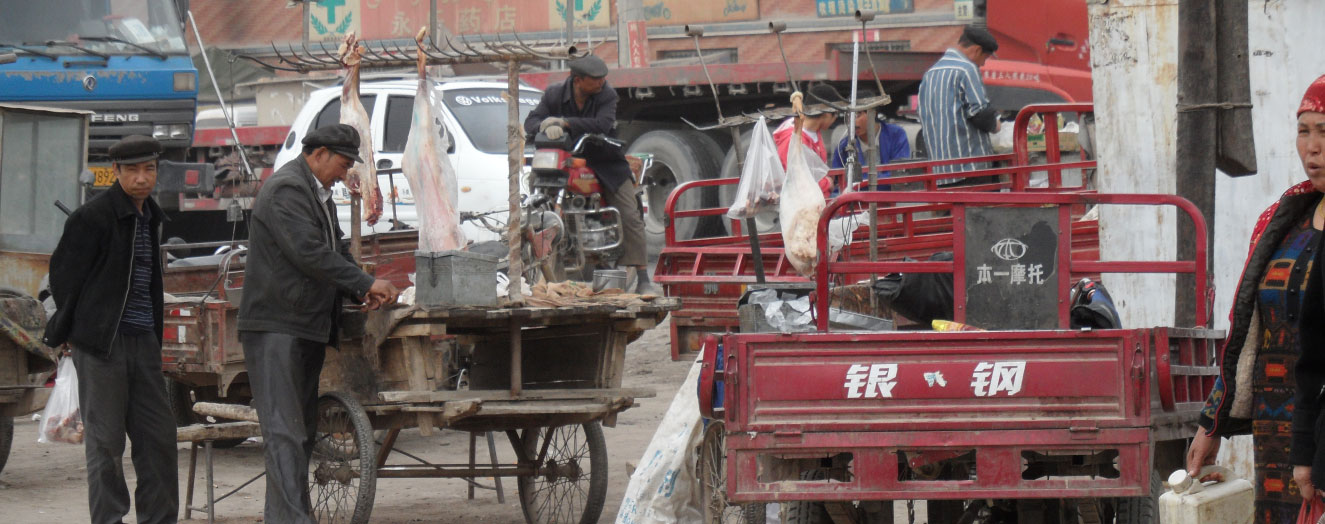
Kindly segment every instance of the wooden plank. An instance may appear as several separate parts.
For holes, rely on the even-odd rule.
[[[240,421],[246,421],[255,423],[259,422],[258,416],[255,409],[251,407],[235,404],[230,404],[206,402],[198,402],[193,405],[193,411],[201,415],[215,417],[220,419],[224,419]]]
[[[424,337],[431,336],[446,335],[446,323],[429,322],[425,323],[403,323],[392,330],[388,338]]]
[[[559,402],[554,404],[546,403],[514,402],[485,402],[477,415],[482,416],[525,416],[548,415],[573,415],[578,414],[593,415],[606,414],[630,407],[634,402],[630,399],[618,397],[604,402]]]
[[[183,427],[177,429],[177,442],[196,442],[206,440],[217,440],[256,437],[260,435],[260,426],[255,422],[233,422],[217,424],[199,424]]]
[[[435,389],[426,376],[426,364],[427,360],[424,354],[427,338],[417,337],[411,337],[400,340],[406,352],[406,357],[409,367],[408,383],[411,390],[416,391],[431,391]],[[417,413],[416,418],[422,436],[431,436],[434,425],[434,416],[430,413]]]
[[[472,399],[485,402],[496,401],[544,401],[615,398],[656,398],[656,391],[651,388],[616,388],[612,389],[564,389],[526,390],[518,397],[512,398],[507,390],[432,391],[390,391],[380,392],[378,396],[384,402],[391,404],[421,404],[459,401]],[[385,410],[385,406],[375,408]]]

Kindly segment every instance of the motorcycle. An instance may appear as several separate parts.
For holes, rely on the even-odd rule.
[[[535,150],[527,180],[528,193],[522,204],[525,241],[528,246],[531,266],[539,267],[547,281],[560,281],[569,278],[591,282],[594,269],[614,268],[623,251],[622,241],[624,236],[620,210],[607,204],[603,196],[603,189],[592,169],[587,166],[585,154],[595,148],[624,146],[623,142],[598,134],[585,134],[574,140],[569,136],[554,140],[541,133],[534,138]],[[639,170],[646,171],[651,160],[645,157]]]

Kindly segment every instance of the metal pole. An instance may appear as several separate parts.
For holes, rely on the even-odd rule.
[[[759,233],[756,221],[754,217],[745,219],[745,224],[748,231],[756,279],[757,283],[766,283],[766,278],[764,265],[759,238]],[[706,76],[713,96],[720,124],[724,119],[717,90],[710,75],[699,44],[699,39],[703,34],[703,28],[699,26],[693,26],[686,25],[685,32],[692,37],[696,52]],[[733,149],[737,163],[738,172],[743,170],[745,153],[741,145],[739,129],[735,126],[729,127],[732,137]]]
[[[522,171],[524,144],[524,133],[519,121],[519,62],[511,59],[507,62],[508,146],[508,245],[508,293],[509,303],[514,306],[523,304],[521,283],[523,274],[521,213],[519,177]],[[518,384],[513,384],[513,388],[519,388]]]
[[[242,144],[238,138],[235,123],[231,113],[226,104],[218,85],[204,44],[198,27],[191,10],[187,11],[189,23],[193,28],[193,32],[214,90],[233,139],[236,149],[239,153],[244,169],[245,180],[255,180],[254,174]]]
[[[497,455],[495,448],[494,438],[491,431],[485,432],[488,450],[491,464],[494,469],[499,467]],[[506,503],[502,481],[500,476],[494,476],[493,478],[499,504],[504,504]]]

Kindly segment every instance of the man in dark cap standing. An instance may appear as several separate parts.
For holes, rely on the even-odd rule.
[[[359,158],[359,135],[355,129],[343,123],[317,128],[303,140],[303,155],[284,165],[264,183],[253,207],[244,289],[239,310],[238,325],[250,384],[261,425],[267,478],[264,520],[271,523],[314,524],[308,492],[308,465],[314,446],[319,377],[327,346],[337,346],[339,317],[343,296],[363,302],[369,309],[394,302],[399,292],[387,281],[373,278],[358,267],[350,255],[331,198],[331,186],[342,179]]]
[[[997,115],[986,94],[979,69],[999,46],[989,31],[968,25],[964,30],[955,48],[949,48],[941,59],[924,74],[919,93],[919,108],[924,142],[931,160],[937,160],[992,155],[993,151],[990,135],[998,132],[1000,126]],[[937,173],[968,171],[987,168],[986,162],[935,167]],[[954,182],[959,179],[941,180],[940,185]]]
[[[603,60],[594,54],[569,61],[570,75],[563,83],[549,86],[537,106],[527,117],[524,124],[529,140],[541,132],[553,140],[558,140],[567,135],[575,136],[590,133],[615,136],[615,118],[618,96],[605,80],[609,70]],[[603,196],[607,204],[619,210],[623,228],[623,254],[617,262],[621,266],[633,267],[637,280],[636,292],[657,294],[657,290],[650,282],[646,265],[647,248],[643,218],[637,200],[638,186],[622,149],[608,145],[586,153],[586,163],[595,173],[604,190]]]
[[[70,344],[77,373],[87,469],[89,511],[93,524],[119,523],[129,512],[130,502],[122,462],[127,435],[132,442],[132,460],[138,480],[133,499],[138,523],[172,523],[177,521],[178,497],[175,426],[162,381],[163,286],[158,233],[164,214],[151,196],[155,186],[161,145],[150,137],[134,135],[115,143],[108,151],[118,181],[72,213],[50,261],[49,286],[58,309],[48,323],[43,341],[51,347]]]

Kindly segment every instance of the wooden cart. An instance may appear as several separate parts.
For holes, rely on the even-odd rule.
[[[651,389],[621,388],[626,345],[657,324],[678,305],[675,300],[662,298],[623,307],[603,305],[550,308],[460,308],[429,310],[414,308],[341,315],[345,333],[339,351],[328,351],[321,378],[316,442],[310,468],[310,498],[319,522],[368,523],[379,478],[451,478],[516,477],[520,501],[528,523],[598,522],[607,491],[607,451],[601,426],[615,426],[616,414],[633,406],[636,399],[655,395]],[[472,455],[466,464],[435,464],[394,448],[400,430],[417,427],[425,437],[440,429],[504,433],[514,449],[515,463],[498,464],[494,452],[491,465],[476,465]],[[207,332],[222,325],[231,307],[208,302],[180,336],[187,344],[194,329],[203,335],[194,340],[224,343],[232,337],[207,337]],[[199,350],[198,355],[216,355],[232,367],[243,363],[227,357],[235,352],[222,348]],[[245,381],[241,370],[236,386]]]

